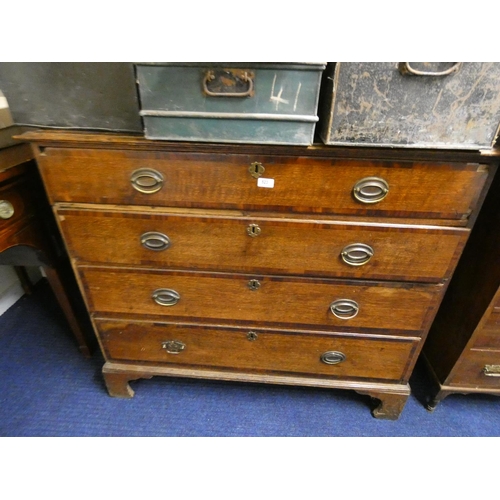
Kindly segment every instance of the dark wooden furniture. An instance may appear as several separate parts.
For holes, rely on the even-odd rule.
[[[82,300],[69,263],[57,242],[58,230],[56,226],[51,227],[50,222],[52,216],[49,205],[43,194],[43,186],[39,179],[30,144],[11,144],[0,150],[0,265],[14,266],[26,291],[30,292],[31,284],[25,270],[26,266],[42,267],[58,302],[66,317],[79,349],[86,356],[90,356],[92,348],[91,331],[86,327],[87,319],[79,310],[79,304]]]
[[[397,419],[410,393],[408,380],[496,167],[495,157],[475,152],[458,152],[357,148],[202,144],[149,141],[143,137],[39,130],[22,136],[33,144],[43,180],[70,255],[106,361],[102,371],[111,396],[132,397],[131,380],[163,375],[351,389],[376,399],[375,418]]]
[[[433,410],[440,401],[450,394],[457,393],[482,393],[500,395],[500,175],[497,174],[479,216],[428,337],[423,354],[435,385],[429,393],[428,409]]]

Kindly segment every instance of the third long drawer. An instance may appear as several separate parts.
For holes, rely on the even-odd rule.
[[[148,317],[169,318],[176,321],[216,322],[220,324],[261,325],[284,325],[322,330],[360,331],[364,329],[381,332],[391,331],[406,334],[418,334],[427,327],[433,317],[443,289],[442,285],[417,285],[409,283],[394,283],[329,280],[274,276],[119,268],[104,268],[80,266],[78,270],[84,287],[91,312]]]

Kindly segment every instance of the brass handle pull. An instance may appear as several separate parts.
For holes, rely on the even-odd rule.
[[[234,97],[241,98],[254,96],[254,72],[247,70],[219,69],[217,70],[210,70],[206,72],[202,82],[203,93],[210,97]]]
[[[358,181],[353,188],[353,196],[359,201],[367,204],[380,202],[386,197],[389,191],[389,185],[384,179],[376,177],[367,177]]]
[[[164,306],[174,306],[179,302],[180,298],[180,294],[174,290],[170,289],[158,289],[153,292],[151,296],[154,301],[159,305]]]
[[[133,188],[142,193],[148,194],[152,194],[158,192],[162,188],[164,181],[163,175],[159,172],[153,169],[143,168],[134,171],[131,175],[130,180]]]
[[[342,352],[336,351],[327,351],[320,356],[320,360],[324,363],[330,365],[335,365],[340,363],[346,360],[346,356]]]
[[[178,354],[185,350],[187,345],[180,341],[176,340],[169,340],[171,341],[166,341],[162,342],[162,348],[166,350],[168,353],[173,354]]]
[[[140,239],[141,245],[147,249],[155,251],[162,251],[168,249],[170,246],[170,240],[167,235],[157,232],[146,232],[141,235]]]
[[[369,262],[373,256],[374,252],[373,248],[368,245],[361,243],[357,243],[348,245],[342,250],[341,255],[344,262],[352,266],[361,266]]]
[[[256,237],[261,234],[262,231],[258,224],[250,224],[247,228],[247,234],[251,237]]]
[[[0,200],[0,218],[3,219],[7,219],[11,218],[14,214],[14,209],[13,204],[6,200]]]
[[[500,377],[500,365],[485,365],[483,372],[485,376]]]
[[[418,70],[412,67],[409,62],[398,62],[398,68],[399,72],[403,75],[424,76],[435,76],[433,77],[442,76],[446,76],[456,72],[459,70],[462,64],[461,62],[456,62],[449,68],[443,71],[424,71]]]
[[[359,311],[359,307],[358,303],[353,300],[347,299],[338,299],[331,303],[330,310],[334,316],[340,319],[344,319],[345,320],[353,318],[357,315]]]

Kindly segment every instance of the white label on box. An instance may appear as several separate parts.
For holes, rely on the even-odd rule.
[[[274,188],[274,179],[268,178],[258,178],[257,182],[257,186],[259,187],[270,188]]]

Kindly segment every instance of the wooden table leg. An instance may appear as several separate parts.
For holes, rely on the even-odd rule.
[[[32,294],[33,290],[33,284],[30,279],[25,267],[23,266],[13,266],[25,293],[25,294],[30,295]]]
[[[76,340],[80,351],[84,356],[89,357],[91,356],[91,350],[86,339],[85,335],[80,326],[79,322],[76,317],[72,306],[67,296],[66,291],[62,283],[61,279],[57,270],[50,267],[44,267],[45,274],[57,300],[65,315]]]

